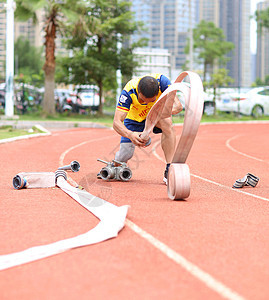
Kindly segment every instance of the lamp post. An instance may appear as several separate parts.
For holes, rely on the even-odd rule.
[[[189,46],[189,70],[191,70],[192,72],[193,66],[193,37],[192,20],[192,9],[191,0],[188,0],[189,10],[189,41],[190,45]]]
[[[14,102],[13,104],[14,90],[13,82],[14,74],[14,1],[12,0],[7,0],[6,13],[6,83],[5,106],[5,115],[8,117],[12,117],[14,114]]]
[[[116,100],[116,107],[118,102],[118,101],[121,94],[122,86],[122,76],[120,68],[118,68],[116,72],[117,85]],[[121,47],[122,49],[122,44],[120,40],[121,36],[121,35],[119,32],[117,35],[117,47],[118,55],[120,55]]]

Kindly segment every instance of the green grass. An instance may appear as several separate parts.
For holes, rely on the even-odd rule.
[[[1,126],[0,129],[0,139],[5,139],[19,136],[24,135],[29,135],[33,134],[38,133],[41,131],[35,127],[34,127],[29,131],[30,130],[19,129],[15,129],[11,126],[9,125],[7,126]]]
[[[251,116],[245,116],[241,115],[237,116],[236,114],[230,113],[226,113],[218,112],[215,116],[211,116],[203,115],[201,120],[202,124],[204,122],[229,122],[234,121],[232,122],[243,121],[248,121],[269,120],[269,116],[258,118],[254,118]],[[176,123],[183,123],[184,121],[184,114],[181,113],[181,114],[174,116],[173,117],[173,122]]]

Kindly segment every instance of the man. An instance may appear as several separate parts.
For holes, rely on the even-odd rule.
[[[144,130],[146,117],[151,108],[161,95],[171,84],[170,80],[165,75],[159,74],[149,74],[151,75],[140,78],[135,78],[129,81],[124,88],[120,96],[114,117],[113,127],[116,132],[121,135],[120,149],[115,156],[115,160],[122,162],[127,162],[134,155],[135,146],[144,147],[146,146],[147,140],[143,140],[140,136],[141,132]],[[165,157],[167,165],[164,174],[163,182],[167,183],[167,178],[168,170],[174,154],[176,139],[172,123],[172,117],[160,120],[153,129],[154,134],[162,133],[161,144]],[[176,96],[171,114],[178,114],[182,109],[182,105]]]

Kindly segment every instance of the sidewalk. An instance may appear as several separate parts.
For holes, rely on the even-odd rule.
[[[39,125],[47,129],[59,129],[78,128],[107,128],[107,126],[100,124],[92,122],[84,122],[64,121],[49,121],[37,120],[29,121],[15,120],[17,119],[12,120],[8,120],[0,119],[0,126],[4,126],[6,125],[13,126],[13,128],[18,129],[29,129],[33,127],[35,125]]]

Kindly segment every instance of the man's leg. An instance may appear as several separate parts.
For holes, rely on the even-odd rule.
[[[133,156],[135,148],[135,145],[133,143],[129,142],[127,143],[122,143],[120,144],[120,148],[118,152],[117,152],[115,156],[115,160],[118,161],[127,163],[128,159],[129,161]]]
[[[167,163],[171,163],[174,155],[176,141],[176,137],[172,122],[172,118],[165,118],[167,119],[160,120],[155,126],[161,129],[162,129],[161,143],[162,149],[164,153],[165,157]]]
[[[160,120],[155,126],[161,129],[162,129],[161,142],[161,146],[164,153],[165,158],[166,162],[166,169],[164,173],[164,177],[163,181],[167,184],[167,179],[168,171],[174,155],[176,142],[176,137],[172,122],[172,118],[165,118],[167,119]]]

